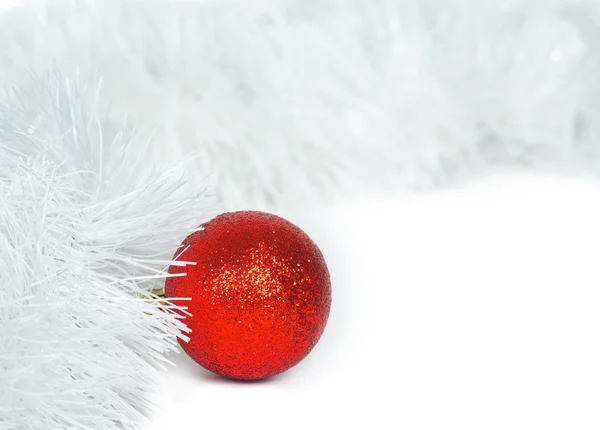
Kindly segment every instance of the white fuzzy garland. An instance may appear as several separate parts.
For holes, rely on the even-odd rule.
[[[35,85],[14,91],[0,108],[0,428],[13,430],[28,429],[56,430],[69,428],[86,429],[137,428],[150,408],[158,371],[165,365],[164,353],[174,349],[177,336],[186,329],[173,311],[173,305],[164,305],[148,291],[160,286],[171,257],[182,239],[210,216],[209,199],[203,192],[192,190],[175,169],[159,175],[148,174],[143,157],[130,150],[130,137],[124,132],[111,142],[105,142],[100,132],[95,86],[79,87],[74,81],[48,75],[34,79]],[[109,162],[103,153],[119,154],[118,163]]]
[[[102,123],[106,131],[126,118],[156,133],[147,154],[163,164],[174,163],[190,152],[203,151],[195,170],[198,177],[213,175],[222,199],[228,204],[241,207],[256,203],[291,203],[320,196],[332,196],[344,190],[423,189],[508,165],[531,165],[544,169],[595,173],[600,172],[600,80],[600,8],[597,0],[160,0],[144,2],[123,0],[83,1],[29,1],[31,7],[9,11],[0,21],[0,39],[3,43],[0,59],[0,83],[21,80],[28,69],[45,67],[49,58],[61,68],[81,67],[84,73],[98,72],[105,79],[106,97],[102,104],[111,111]]]

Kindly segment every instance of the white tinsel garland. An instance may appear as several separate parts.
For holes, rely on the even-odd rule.
[[[173,163],[189,152],[203,151],[196,170],[199,178],[212,173],[225,202],[241,206],[258,202],[293,202],[346,189],[426,188],[501,166],[526,164],[556,170],[600,172],[600,145],[600,41],[598,0],[259,0],[51,1],[37,1],[5,13],[0,22],[0,83],[21,80],[28,69],[43,67],[49,58],[60,67],[80,66],[85,73],[100,72],[108,94],[102,104],[112,111],[102,124],[108,131],[125,117],[156,133],[149,153],[162,163]]]
[[[164,353],[175,348],[177,335],[186,328],[173,312],[173,305],[164,305],[148,291],[160,286],[171,258],[181,240],[209,216],[208,199],[202,192],[194,191],[175,170],[158,175],[148,174],[143,155],[131,150],[131,137],[124,132],[111,142],[104,141],[100,131],[97,107],[97,89],[93,86],[80,87],[75,82],[46,74],[31,86],[13,91],[0,108],[0,428],[14,430],[29,429],[60,430],[68,428],[106,429],[113,428],[137,428],[151,406],[156,374],[165,364]],[[104,155],[111,152],[112,161]]]

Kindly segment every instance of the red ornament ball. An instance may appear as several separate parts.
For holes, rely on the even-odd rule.
[[[228,378],[243,380],[255,380],[274,376],[287,370],[298,363],[309,354],[323,333],[329,314],[331,302],[331,286],[329,272],[322,254],[315,244],[303,231],[283,218],[262,212],[244,211],[223,214],[203,225],[203,230],[194,233],[185,239],[181,249],[186,251],[177,259],[197,263],[186,267],[172,266],[168,271],[175,276],[167,279],[165,292],[168,299],[191,298],[186,304],[192,316],[185,321],[191,330],[189,342],[180,341],[181,346],[188,355],[206,369]]]

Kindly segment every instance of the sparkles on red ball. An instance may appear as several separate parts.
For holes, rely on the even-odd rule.
[[[331,288],[329,272],[321,252],[312,240],[300,229],[284,219],[267,213],[247,211],[223,214],[203,225],[204,229],[189,236],[182,244],[182,250],[189,247],[178,260],[197,263],[186,267],[171,266],[170,273],[188,275],[168,278],[165,291],[168,298],[191,298],[186,304],[192,316],[185,320],[191,331],[189,342],[179,341],[182,347],[188,355],[205,368],[225,377],[242,380],[254,380],[270,377],[285,371],[300,362],[314,347],[323,333],[329,314],[331,302]]]

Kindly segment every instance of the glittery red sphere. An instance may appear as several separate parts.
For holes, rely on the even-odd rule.
[[[314,347],[323,333],[329,315],[331,300],[331,288],[329,272],[321,252],[312,240],[300,229],[282,218],[262,212],[245,211],[224,214],[203,225],[204,229],[189,236],[183,243],[181,249],[188,249],[177,259],[197,263],[186,267],[171,266],[170,274],[188,274],[169,278],[166,283],[166,297],[171,298],[192,298],[186,304],[192,316],[185,320],[191,331],[189,342],[180,341],[181,346],[189,356],[208,370],[232,379],[253,380],[270,377],[285,371],[300,362]]]

